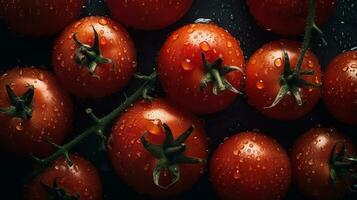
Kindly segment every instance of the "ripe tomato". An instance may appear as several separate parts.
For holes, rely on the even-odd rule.
[[[106,0],[107,4],[112,14],[113,18],[124,24],[137,29],[144,29],[148,30],[155,29],[161,29],[166,27],[174,23],[180,19],[189,9],[192,3],[192,0],[154,0],[156,1],[148,0],[127,0],[123,1],[111,0]]]
[[[101,17],[87,17],[75,22],[65,30],[55,43],[52,61],[55,73],[66,89],[78,96],[92,98],[98,98],[110,95],[125,87],[135,71],[137,65],[134,45],[129,35],[122,26],[107,18]]]
[[[1,107],[0,116],[0,147],[7,152],[21,156],[27,156],[31,153],[37,156],[45,156],[51,154],[54,149],[47,141],[48,139],[57,144],[61,144],[70,133],[70,129],[72,120],[73,106],[68,94],[60,87],[58,82],[52,74],[44,70],[31,67],[21,68],[17,67],[8,71],[1,76],[0,81],[0,109]],[[12,92],[16,95],[13,102],[8,93]],[[10,86],[8,89],[6,85]]]
[[[357,50],[356,50],[343,53],[336,57],[328,66],[324,76],[323,95],[323,99],[326,106],[329,111],[339,120],[346,123],[357,125]]]
[[[69,166],[65,158],[61,158],[55,161],[52,166],[48,168],[40,175],[25,187],[25,193],[24,198],[28,200],[36,200],[59,199],[70,199],[91,200],[102,200],[102,189],[100,177],[95,167],[88,161],[75,154],[70,156],[70,160],[73,162],[73,166]]]
[[[283,86],[282,81],[287,62],[284,53],[284,49],[288,56],[290,64],[290,69],[295,69],[299,54],[299,44],[296,42],[284,40],[281,41],[276,41],[266,44],[253,54],[249,60],[246,70],[246,91],[249,103],[257,108],[263,114],[271,118],[281,120],[292,120],[303,116],[312,110],[320,98],[320,87],[309,87],[313,84],[317,85],[321,84],[321,75],[320,66],[316,57],[310,50],[305,55],[298,80],[286,80],[290,89],[277,104],[273,106],[276,102],[276,98]],[[291,90],[297,92],[301,100],[299,105],[296,97]],[[306,74],[309,72],[314,72],[310,74]],[[307,73],[302,76],[301,73]]]
[[[283,148],[273,139],[261,134],[253,132],[245,132],[233,136],[223,142],[213,154],[210,165],[210,178],[214,188],[221,200],[248,200],[274,200],[283,199],[290,186],[291,178],[291,173],[290,162],[287,154]]]
[[[116,173],[130,186],[135,190],[146,195],[157,196],[169,196],[177,194],[190,189],[203,173],[204,165],[201,161],[207,158],[207,144],[205,132],[199,120],[187,113],[181,111],[166,101],[161,99],[156,99],[151,102],[142,101],[138,102],[123,115],[116,123],[113,129],[108,142],[109,156]],[[148,145],[162,153],[156,154],[148,150]],[[177,141],[183,133],[186,133],[185,140]],[[174,142],[168,138],[173,137],[176,141]],[[140,177],[140,182],[137,178]],[[169,133],[171,129],[172,134]]]
[[[10,0],[12,1],[4,0],[0,0],[0,9],[1,15],[4,20],[15,32],[26,35],[35,36],[49,36],[54,34],[62,30],[66,26],[77,18],[78,18],[81,13],[82,7],[84,4],[84,0],[60,0],[62,1],[54,0]]]
[[[243,81],[243,76],[242,72],[244,63],[244,57],[238,41],[225,30],[213,24],[203,24],[199,23],[185,26],[172,33],[163,46],[159,54],[158,61],[158,71],[160,80],[167,95],[175,102],[181,106],[195,113],[204,114],[220,111],[228,107],[235,99]]]
[[[350,156],[356,156],[356,150],[352,142],[339,133],[334,129],[316,128],[312,128],[298,139],[293,146],[291,155],[293,178],[295,183],[301,192],[310,199],[315,200],[321,200],[319,199],[329,200],[344,199],[342,197],[347,193],[347,186],[345,181],[349,182],[351,177],[348,171],[346,175],[346,170],[353,169],[353,163],[350,168],[346,165],[350,162],[345,159]],[[334,184],[332,177],[333,175],[336,180]],[[343,167],[337,166],[340,164],[345,166]]]
[[[246,0],[248,6],[252,14],[260,25],[267,29],[279,34],[286,35],[300,35],[304,33],[306,26],[307,22],[308,8],[308,0]],[[337,0],[317,0],[316,9],[316,16],[315,21],[317,25],[319,25],[326,21],[331,14],[333,13]]]

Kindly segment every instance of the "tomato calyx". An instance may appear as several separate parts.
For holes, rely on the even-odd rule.
[[[345,143],[336,143],[332,149],[329,161],[330,172],[330,176],[334,184],[341,180],[346,184],[351,192],[357,192],[357,157],[351,157],[348,155],[346,155],[346,148]]]
[[[317,88],[321,86],[321,84],[317,84],[306,81],[301,78],[304,76],[310,76],[314,75],[315,71],[313,70],[307,70],[301,71],[300,68],[296,67],[295,69],[291,69],[290,60],[288,54],[285,49],[283,49],[284,71],[280,78],[280,89],[275,99],[271,105],[264,108],[272,108],[276,106],[287,94],[292,94],[293,95],[298,106],[302,106],[304,104],[303,103],[300,92],[301,92],[301,88],[305,87],[310,88]]]
[[[204,68],[205,72],[204,76],[200,82],[200,88],[202,92],[207,86],[209,82],[213,84],[212,90],[213,94],[218,95],[226,90],[228,90],[232,92],[241,94],[242,93],[229,83],[229,82],[225,77],[225,75],[231,72],[235,71],[239,71],[243,73],[242,69],[236,66],[223,66],[223,61],[220,57],[212,63],[209,63],[206,58],[204,53],[202,51],[201,55]]]
[[[72,195],[67,194],[67,193],[64,189],[59,186],[58,187],[57,179],[59,178],[55,178],[52,186],[48,186],[42,182],[41,181],[41,185],[45,191],[46,191],[48,195],[48,199],[51,200],[79,200],[80,198],[80,196],[78,194]]]
[[[28,120],[32,117],[33,107],[32,102],[34,94],[34,90],[35,90],[33,85],[28,85],[28,90],[21,96],[17,96],[11,88],[10,85],[7,84],[5,87],[10,100],[11,106],[10,106],[6,108],[0,108],[0,113],[20,118],[24,120]]]
[[[184,154],[187,149],[185,142],[194,130],[194,126],[192,125],[183,133],[175,140],[174,139],[171,130],[167,124],[162,124],[166,137],[163,145],[153,144],[146,140],[145,136],[149,133],[146,131],[141,138],[141,141],[145,149],[157,158],[156,166],[153,171],[153,180],[155,185],[163,189],[168,189],[179,181],[180,177],[180,171],[179,164],[192,164],[203,163],[206,161],[200,158],[188,157],[184,155]],[[170,184],[166,185],[161,185],[160,182],[161,173],[165,172],[167,169],[170,173],[172,178]]]
[[[73,39],[77,47],[76,51],[75,52],[75,60],[77,64],[88,67],[89,71],[91,75],[94,75],[98,64],[105,64],[112,63],[112,60],[108,58],[103,57],[100,50],[99,45],[99,37],[97,32],[93,26],[92,26],[94,33],[94,42],[93,46],[91,46],[87,44],[81,43],[78,39],[75,32],[73,35]]]

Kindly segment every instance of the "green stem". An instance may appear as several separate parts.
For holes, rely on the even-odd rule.
[[[309,47],[312,35],[312,31],[314,30],[315,21],[316,9],[316,0],[309,0],[308,11],[307,24],[304,36],[303,43],[301,48],[300,53],[296,67],[295,71],[298,75],[300,72],[301,68],[305,54],[307,51]]]
[[[68,155],[69,150],[70,151],[80,143],[86,138],[91,135],[92,135],[104,132],[107,126],[111,124],[122,112],[141,97],[143,92],[149,86],[155,81],[156,77],[156,71],[149,76],[151,79],[146,80],[139,88],[120,105],[115,109],[107,115],[102,118],[98,118],[93,114],[91,109],[87,109],[87,113],[94,119],[95,124],[90,127],[83,132],[75,138],[63,146],[59,146],[57,151],[50,156],[44,159],[35,159],[40,163],[35,170],[25,178],[23,182],[25,183],[31,180],[40,174],[44,170],[52,164],[57,159],[62,156]]]

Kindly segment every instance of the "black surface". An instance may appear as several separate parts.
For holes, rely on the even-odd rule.
[[[152,71],[157,53],[168,34],[180,26],[193,22],[196,18],[210,18],[216,23],[225,28],[241,42],[242,48],[247,59],[251,54],[263,44],[269,41],[282,38],[265,30],[256,25],[245,4],[245,0],[195,0],[190,12],[180,21],[164,30],[158,31],[145,31],[129,30],[138,51],[139,70],[143,72]],[[353,140],[357,142],[357,127],[349,126],[339,123],[328,114],[321,103],[307,116],[299,120],[288,122],[281,122],[267,119],[246,103],[246,97],[241,97],[228,109],[220,113],[203,117],[208,134],[211,138],[213,150],[225,137],[241,131],[256,129],[275,138],[288,150],[296,138],[305,131],[318,124],[328,127],[336,127],[342,132],[350,136]],[[314,39],[313,50],[318,57],[323,68],[327,65],[332,58],[343,51],[357,47],[357,0],[340,0],[336,13],[332,16],[328,22],[321,27],[325,34],[328,42],[328,47],[321,47],[318,37]],[[0,70],[4,71],[15,66],[25,66],[30,65],[51,67],[50,62],[53,42],[56,37],[44,39],[36,39],[17,36],[7,29],[5,25],[0,24]],[[75,150],[94,163],[100,171],[102,178],[104,194],[104,199],[110,200],[119,199],[148,199],[145,197],[137,194],[125,185],[112,171],[105,152],[96,152],[96,137],[91,137]],[[21,195],[20,187],[16,187],[16,182],[23,176],[25,171],[30,168],[28,164],[13,158],[0,154],[0,198],[5,199],[19,199]],[[84,113],[84,109],[90,105],[98,114],[106,114],[121,102],[123,92],[101,101],[83,101],[79,99],[73,98],[76,105],[76,112],[75,133],[79,133],[83,128],[87,127],[90,122]],[[193,189],[174,199],[217,199],[206,176],[206,174]],[[102,0],[89,0],[85,9],[85,15],[106,15],[107,11]],[[293,186],[286,199],[293,200],[300,200],[304,199]],[[132,82],[128,88],[128,93],[135,87],[136,83]],[[356,195],[350,199],[357,199]],[[302,38],[291,38],[298,40]],[[1,195],[8,195],[6,198]]]

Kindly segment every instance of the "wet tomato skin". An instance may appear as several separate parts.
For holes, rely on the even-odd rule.
[[[192,125],[196,126],[191,135],[186,141],[187,149],[185,153],[186,156],[194,157],[203,159],[207,159],[207,142],[204,129],[200,121],[193,116],[180,110],[164,99],[156,99],[150,103],[146,101],[140,101],[134,104],[115,124],[108,141],[109,156],[115,171],[119,177],[135,190],[140,193],[151,196],[165,197],[174,195],[190,189],[197,181],[202,174],[204,169],[204,164],[179,164],[181,176],[179,181],[173,186],[166,190],[164,190],[156,186],[153,181],[152,173],[156,163],[156,158],[145,149],[140,140],[145,131],[149,131],[146,137],[151,143],[158,144],[162,144],[165,138],[165,135],[158,122],[166,123],[171,129],[175,139]],[[170,173],[165,171],[161,178],[160,182],[169,182]],[[140,176],[140,181],[137,180]]]
[[[302,117],[312,110],[319,100],[320,96],[320,88],[309,88],[305,87],[301,88],[302,106],[298,106],[293,95],[286,95],[274,108],[268,108],[274,101],[280,89],[280,78],[284,69],[283,49],[287,50],[290,60],[291,68],[295,68],[299,54],[299,43],[287,40],[279,40],[264,45],[251,56],[247,64],[246,71],[246,77],[245,90],[248,97],[248,102],[263,114],[271,118],[281,120],[293,120]],[[301,70],[314,70],[314,75],[308,76],[303,76],[303,80],[316,84],[321,84],[321,72],[319,63],[317,57],[309,50],[305,55]]]
[[[348,124],[357,125],[357,50],[352,51],[348,51],[339,55],[331,61],[331,62],[328,66],[324,76],[323,95],[323,100],[327,108],[332,115],[339,120],[343,122]]]
[[[307,197],[312,200],[318,200],[322,199],[331,200],[337,200],[347,192],[347,186],[340,182],[338,182],[335,186],[330,176],[330,172],[329,159],[334,146],[338,143],[346,143],[346,155],[356,155],[356,150],[352,142],[334,129],[320,128],[313,128],[308,131],[299,138],[297,140],[293,146],[291,156],[293,179],[299,190]]]
[[[103,17],[92,16],[81,19],[68,26],[55,43],[52,59],[54,70],[56,75],[64,87],[69,91],[77,96],[85,98],[101,98],[112,94],[125,87],[135,71],[137,66],[136,55],[136,51],[133,43],[129,35],[121,25],[107,18]],[[113,63],[98,64],[93,76],[91,74],[88,67],[77,64],[75,59],[76,47],[72,36],[75,32],[79,41],[88,45],[93,46],[94,40],[94,35],[93,26],[99,35],[99,48],[103,57],[111,59]]]
[[[224,66],[235,66],[244,70],[244,57],[238,41],[224,29],[212,24],[202,24],[198,23],[184,26],[172,33],[166,41],[161,50],[158,57],[158,68],[159,78],[166,93],[170,98],[174,102],[188,110],[194,113],[201,114],[205,114],[217,112],[227,108],[234,100],[239,95],[227,90],[217,95],[213,94],[211,82],[203,91],[200,88],[200,82],[205,74],[201,53],[205,54],[207,60],[212,64],[217,58],[222,58]],[[241,90],[243,79],[243,74],[238,71],[233,71],[224,76],[236,89]]]
[[[210,179],[216,192],[221,200],[272,200],[283,199],[290,186],[291,178],[291,168],[288,156],[284,149],[273,139],[259,133],[251,132],[244,132],[235,135],[224,141],[215,151],[210,162]]]
[[[106,0],[108,7],[112,14],[113,18],[126,25],[138,29],[146,29],[144,30],[160,29],[164,28],[174,23],[180,19],[189,9],[192,3],[192,0],[173,0],[169,1],[165,0],[158,0],[154,1],[150,0],[132,0],[126,1]]]
[[[48,194],[41,184],[51,187],[56,179],[58,186],[65,190],[66,194],[72,196],[77,194],[80,196],[80,200],[102,200],[102,189],[100,177],[96,169],[90,162],[79,156],[74,154],[70,156],[70,158],[74,165],[69,166],[64,158],[60,158],[53,163],[53,165],[48,168],[31,182],[25,186],[25,191],[24,196],[25,200],[48,200]]]
[[[49,36],[54,34],[60,31],[73,21],[80,16],[82,8],[84,4],[84,0],[35,0],[37,1],[29,0],[14,0],[10,1],[6,0],[0,0],[0,8],[1,16],[5,22],[11,29],[20,34],[39,37],[44,36]]]
[[[302,35],[305,30],[307,22],[306,21],[308,13],[308,0],[246,0],[246,1],[251,13],[259,24],[268,30],[282,35]],[[334,12],[338,0],[317,0],[316,17],[316,21],[317,25],[320,25],[327,20],[330,15]]]
[[[31,118],[27,120],[3,114],[0,114],[0,147],[5,151],[25,158],[31,154],[38,156],[46,156],[50,154],[55,150],[46,140],[51,139],[54,143],[59,144],[63,143],[66,138],[70,133],[73,111],[73,106],[70,98],[67,92],[61,88],[54,75],[42,69],[38,69],[33,67],[23,67],[25,68],[16,67],[3,74],[0,79],[0,108],[5,108],[10,106],[10,101],[4,85],[9,84],[16,95],[21,96],[28,90],[28,84],[34,85],[35,90],[32,105],[33,110]]]

